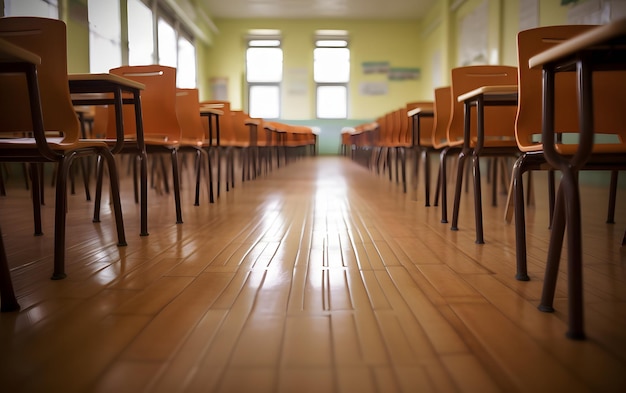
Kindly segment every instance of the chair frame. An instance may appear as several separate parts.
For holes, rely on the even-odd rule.
[[[67,201],[67,190],[69,173],[71,165],[76,158],[96,155],[105,159],[109,169],[113,206],[118,238],[118,246],[125,246],[126,244],[119,191],[119,179],[116,164],[111,152],[106,144],[87,140],[68,141],[63,145],[50,144],[46,137],[43,107],[48,104],[42,96],[39,80],[39,67],[48,67],[46,63],[55,61],[42,58],[42,65],[30,63],[0,63],[0,73],[16,73],[25,75],[32,130],[33,142],[16,148],[3,148],[0,157],[0,161],[39,163],[50,162],[57,163],[54,236],[54,266],[52,279],[62,279],[66,277],[65,268],[65,230],[68,206]],[[0,19],[0,35],[8,41],[20,46],[35,41],[23,41],[21,31],[27,32],[30,37],[32,31],[45,30],[48,35],[56,34],[65,38],[65,22],[52,19],[32,17],[8,17]],[[40,200],[39,179],[33,178],[32,196],[35,218],[40,212]],[[66,94],[67,102],[71,105],[69,97],[69,83],[65,82],[66,91],[54,91],[55,94]],[[62,61],[66,63],[65,46],[62,46],[60,51],[63,57]],[[75,117],[76,127],[79,128],[78,117]],[[49,67],[59,67],[58,63]],[[58,45],[65,45],[65,40]],[[37,171],[31,170],[33,176]],[[26,50],[32,50],[29,46]]]

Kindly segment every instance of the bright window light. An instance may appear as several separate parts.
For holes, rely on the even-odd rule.
[[[337,119],[340,118],[347,118],[347,86],[338,85],[334,86],[317,86],[317,118],[323,118]]]

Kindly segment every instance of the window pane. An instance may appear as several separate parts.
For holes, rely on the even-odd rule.
[[[247,82],[280,82],[282,79],[283,57],[282,49],[278,48],[248,48],[247,53]]]
[[[90,37],[90,72],[95,73],[105,73],[113,68],[118,67],[122,64],[119,44],[98,35],[92,34]]]
[[[119,2],[104,2],[100,0],[89,0],[88,5],[88,12],[90,36],[89,46],[90,56],[90,70],[92,73],[107,72],[112,68],[117,67],[121,65],[121,26]]]
[[[278,86],[251,86],[250,89],[249,107],[250,116],[256,118],[263,118],[267,119],[278,118],[280,115],[279,111],[280,103],[280,95]]]
[[[333,83],[344,83],[349,81],[350,71],[350,56],[349,49],[345,48],[316,48],[314,51],[314,79],[316,82]]]
[[[177,47],[176,34],[174,29],[168,22],[161,18],[158,19],[158,48],[159,56],[158,63],[162,65],[173,67],[177,67]]]
[[[154,44],[152,18],[153,18],[151,9],[140,0],[128,0],[128,20],[133,22],[128,24],[129,54],[129,65],[146,65],[154,63]]]
[[[178,53],[177,86],[181,88],[196,88],[196,63],[195,46],[187,39],[182,36],[179,40]]]
[[[317,86],[317,118],[347,118],[347,88],[344,86]]]
[[[34,16],[58,19],[58,0],[4,0],[4,16]]]

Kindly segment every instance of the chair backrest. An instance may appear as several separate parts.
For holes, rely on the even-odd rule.
[[[394,111],[395,121],[394,127],[397,127],[398,140],[396,141],[402,146],[406,146],[411,144],[412,133],[410,120],[407,114],[407,110],[406,106]]]
[[[469,66],[453,68],[451,72],[452,108],[451,117],[448,129],[448,141],[453,144],[463,141],[464,129],[464,103],[458,102],[457,97],[461,95],[483,86],[506,85],[517,85],[517,67],[490,65],[481,65],[479,66]],[[517,110],[516,106],[486,106],[484,113],[484,134],[486,139],[494,137],[498,138],[505,137],[514,139],[515,119]],[[476,106],[472,107],[470,135],[476,136]]]
[[[232,122],[234,133],[235,140],[238,145],[249,144],[251,143],[250,129],[246,122],[248,118],[247,114],[240,110],[231,110],[231,114]]]
[[[181,131],[176,112],[176,68],[161,65],[144,65],[140,66],[124,66],[112,69],[110,73],[145,84],[145,89],[141,91],[141,105],[144,134],[147,143],[152,138],[164,139],[173,143],[178,142],[181,137]],[[134,107],[130,105],[124,105],[124,129],[126,135],[136,135]],[[115,110],[112,104],[109,108],[109,118],[107,130],[107,135],[111,138],[115,136]]]
[[[450,86],[435,88],[434,95],[434,113],[432,135],[431,133],[432,141],[432,146],[437,149],[440,149],[448,145],[448,126],[450,121],[452,106],[452,94]]]
[[[375,143],[379,146],[389,146],[391,138],[390,128],[388,124],[388,114],[383,114],[375,120],[376,125],[375,132]]]
[[[434,122],[434,118],[432,117],[421,116],[419,122],[420,120],[420,137],[419,146],[432,146],[432,137]],[[406,104],[407,113],[411,110],[416,108],[420,108],[424,110],[433,110],[434,106],[434,102],[429,102],[427,101],[423,102],[410,102]],[[409,142],[412,140],[413,126],[414,128],[413,119],[409,119]],[[413,142],[417,144],[418,140]]]
[[[516,126],[517,143],[522,150],[530,150],[541,149],[540,137],[542,129],[542,69],[529,69],[528,61],[531,57],[557,44],[595,27],[591,25],[565,25],[563,26],[549,26],[530,29],[518,33],[519,93]],[[626,71],[609,71],[593,73],[594,134],[611,134],[618,136],[611,141],[626,143],[626,111],[623,106],[626,101]],[[557,74],[555,81],[555,132],[565,134],[572,133],[577,134],[579,129],[579,119],[577,99],[576,72],[562,72]],[[564,143],[577,143],[577,137],[562,135]]]
[[[391,135],[391,141],[390,139],[391,146],[398,146],[403,143],[404,133],[402,121],[400,119],[401,114],[399,109],[395,109],[392,111],[387,113],[388,125],[390,129]],[[407,119],[406,113],[403,118]]]
[[[182,140],[189,141],[202,141],[206,139],[203,124],[203,119],[201,118],[200,111],[199,94],[198,89],[193,88],[185,89],[180,88],[176,90],[176,110],[179,126],[180,124],[182,135]]]
[[[40,95],[44,127],[45,132],[63,133],[64,142],[71,143],[77,141],[80,136],[80,125],[70,97],[67,73],[67,61],[66,26],[62,20],[34,17],[5,17],[0,19],[0,38],[36,54],[41,57],[41,63],[37,68]],[[4,133],[25,132],[33,132],[26,80],[22,75],[8,74],[0,74],[0,132]]]

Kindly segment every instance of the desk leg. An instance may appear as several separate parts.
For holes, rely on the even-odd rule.
[[[555,210],[552,219],[552,226],[550,236],[546,267],[545,271],[542,295],[540,304],[538,308],[544,312],[554,312],[553,302],[554,298],[558,273],[566,224],[565,219],[565,213],[564,198],[562,186],[560,186],[556,197]]]
[[[1,232],[0,230],[0,298],[1,302],[0,311],[5,312],[16,311],[20,309],[19,303],[17,301],[15,296],[10,274],[9,268]]]
[[[141,209],[140,216],[140,236],[148,236],[148,225],[147,221],[148,213],[148,184],[147,177],[148,179],[147,160],[147,154],[144,149],[139,155],[140,165],[140,209]]]
[[[447,155],[451,147],[445,147],[440,154],[440,180],[441,212],[442,216],[441,219],[441,223],[448,223],[447,214]]]
[[[583,288],[582,265],[582,243],[580,201],[579,189],[578,184],[577,171],[573,171],[562,174],[567,198],[566,200],[567,218],[568,254],[568,286],[569,308],[569,329],[567,333],[568,337],[574,339],[584,339],[585,335],[583,327]]]

